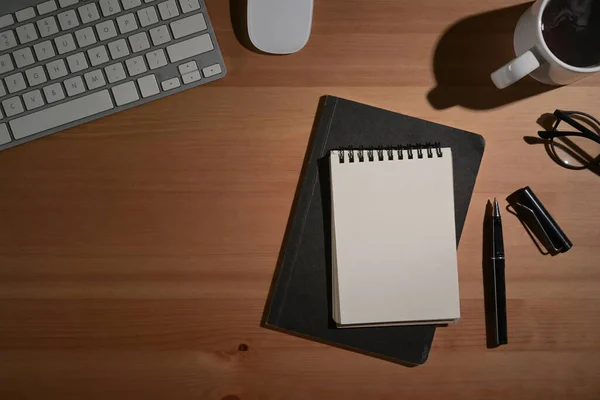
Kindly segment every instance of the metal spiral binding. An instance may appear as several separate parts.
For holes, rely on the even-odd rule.
[[[338,149],[337,153],[339,159],[339,163],[345,163],[347,157],[349,163],[356,163],[355,154],[359,162],[365,162],[365,152],[366,154],[367,162],[382,161],[389,161],[394,160],[394,151],[397,155],[397,160],[404,160],[405,151],[408,160],[412,159],[416,156],[418,159],[439,157],[443,157],[443,154],[440,142],[428,143],[418,143],[410,145],[387,147],[380,146],[376,148],[372,147],[362,147],[355,149],[352,147],[345,149]]]

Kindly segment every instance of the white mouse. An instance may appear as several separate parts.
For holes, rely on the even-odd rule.
[[[248,0],[248,8],[247,12],[249,37],[254,46],[264,52],[274,54],[289,54],[294,53],[302,49],[308,41],[311,31],[314,0]]]

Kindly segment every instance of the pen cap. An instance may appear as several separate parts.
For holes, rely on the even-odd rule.
[[[546,246],[548,251],[554,254],[567,252],[573,245],[566,235],[530,187],[525,187],[511,194],[507,199],[520,218],[536,235],[540,241]]]

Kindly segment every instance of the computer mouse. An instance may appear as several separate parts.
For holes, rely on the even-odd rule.
[[[247,21],[249,37],[255,47],[264,52],[274,54],[290,54],[299,51],[307,44],[311,31],[314,0],[248,0]]]

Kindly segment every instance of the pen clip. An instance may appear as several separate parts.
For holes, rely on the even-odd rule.
[[[544,235],[548,243],[552,246],[552,250],[556,252],[560,252],[562,249],[562,247],[558,248],[556,247],[554,242],[546,230],[544,226],[537,216],[535,212],[530,208],[526,206],[519,202],[516,202],[516,206],[517,205],[527,211],[533,216]]]

